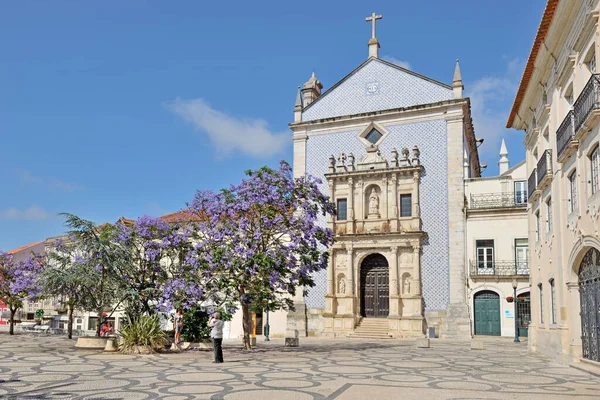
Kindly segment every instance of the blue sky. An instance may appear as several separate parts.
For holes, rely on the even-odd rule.
[[[71,212],[99,223],[144,215],[161,215],[183,208],[196,189],[217,189],[239,181],[246,169],[275,164],[281,159],[292,160],[291,134],[286,124],[292,120],[296,88],[308,79],[313,70],[327,89],[366,59],[371,26],[364,19],[374,11],[384,16],[377,26],[381,57],[400,63],[421,74],[451,84],[455,59],[459,57],[466,94],[472,98],[476,135],[486,139],[481,148],[481,161],[490,164],[486,174],[496,174],[500,139],[505,136],[512,165],[524,158],[523,133],[503,129],[546,1],[540,0],[491,2],[478,0],[431,0],[427,2],[385,1],[258,1],[209,2],[205,1],[131,1],[123,2],[110,1],[2,2],[0,6],[0,183],[0,249],[8,250],[64,232],[59,212]],[[195,105],[192,120],[184,118],[188,106]]]

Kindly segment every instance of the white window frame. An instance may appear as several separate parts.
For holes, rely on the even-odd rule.
[[[599,164],[600,146],[597,145],[591,153],[589,157],[590,161],[590,169],[591,177],[590,175],[591,190],[591,194],[594,195],[598,191],[599,187]]]
[[[578,202],[577,179],[577,170],[575,170],[568,176],[569,182],[569,211],[572,212],[576,211],[578,208]]]
[[[527,238],[515,238],[515,262],[518,273],[524,273],[522,274],[528,273],[529,248]]]
[[[556,324],[556,319],[557,321],[556,314],[556,301],[555,286],[555,282],[554,278],[549,280],[551,292],[551,324]]]
[[[539,283],[538,286],[539,292],[540,312],[540,324],[544,324],[544,311],[543,292],[543,287],[542,283]]]
[[[552,199],[553,198],[549,197],[546,202],[547,213],[546,218],[547,218],[546,231],[549,235],[547,236],[551,237],[552,236],[553,226],[553,222],[552,203]]]
[[[477,266],[479,273],[490,274],[494,274],[494,263],[495,259],[494,252],[495,242],[491,239],[483,239],[479,240],[476,240],[476,260]],[[482,242],[487,241],[491,242],[491,246],[486,246],[478,245],[478,242]]]
[[[527,181],[515,181],[514,184],[515,203],[518,204],[526,204],[528,195]]]
[[[535,234],[536,242],[539,242],[541,238],[540,225],[540,212],[538,209],[535,214]]]

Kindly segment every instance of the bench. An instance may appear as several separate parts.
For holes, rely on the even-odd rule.
[[[22,323],[19,325],[21,331],[32,331],[36,325],[36,323]]]
[[[40,335],[44,334],[46,335],[51,333],[52,332],[50,326],[46,325],[35,325],[32,330]]]

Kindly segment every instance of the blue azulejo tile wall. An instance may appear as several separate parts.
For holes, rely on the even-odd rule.
[[[421,162],[425,170],[422,176],[420,193],[422,226],[428,237],[423,246],[422,267],[422,287],[425,311],[445,311],[449,302],[449,252],[448,219],[447,142],[446,121],[444,119],[388,126],[385,127],[389,133],[379,146],[383,156],[389,159],[392,148],[412,147],[417,144],[421,151]],[[358,161],[366,153],[364,144],[358,138],[360,131],[346,131],[310,136],[307,142],[306,161],[306,172],[323,179],[320,189],[327,194],[329,189],[323,175],[328,172],[328,159],[331,154],[337,155],[342,152],[347,154],[352,152]],[[310,308],[324,308],[327,285],[327,271],[321,271],[315,275],[316,286],[309,289],[305,304]],[[326,221],[324,216],[320,222],[325,225]]]

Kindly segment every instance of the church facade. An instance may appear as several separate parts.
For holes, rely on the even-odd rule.
[[[479,156],[471,119],[469,98],[462,98],[463,85],[457,61],[452,85],[444,84],[378,58],[379,44],[373,27],[368,59],[324,93],[322,83],[313,75],[298,92],[294,112],[294,122],[289,125],[294,135],[294,176],[309,174],[322,178],[321,191],[329,195],[337,207],[337,217],[321,221],[333,230],[335,239],[328,269],[316,275],[316,286],[309,289],[306,297],[296,300],[301,309],[306,308],[308,334],[335,336],[351,335],[364,330],[368,333],[395,336],[422,336],[430,326],[441,336],[468,336],[471,330],[466,293],[466,228],[464,179],[480,176]],[[288,316],[288,331],[295,314],[291,312]]]

